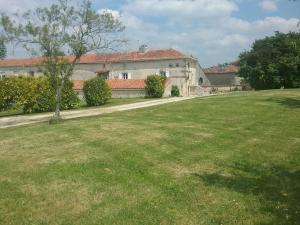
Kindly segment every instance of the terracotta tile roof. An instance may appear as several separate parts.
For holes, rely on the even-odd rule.
[[[197,60],[195,58],[186,55],[176,50],[172,49],[164,49],[160,50],[149,50],[143,53],[135,51],[136,52],[121,53],[99,54],[90,54],[82,56],[78,63],[80,64],[95,63],[107,63],[127,61],[142,61],[162,59],[177,59],[188,58],[193,60]],[[42,62],[42,57],[33,57],[31,58],[21,58],[0,60],[0,67],[24,66],[34,66]],[[67,56],[68,59],[71,60],[75,57],[72,56]]]
[[[116,89],[145,89],[145,84],[144,79],[131,79],[125,80],[117,79],[113,79],[111,80],[107,80],[107,81],[109,85],[113,90]]]
[[[130,79],[126,80],[118,79],[113,79],[111,80],[107,80],[107,82],[111,88],[112,90],[116,90],[133,89],[145,89],[145,84],[144,79]],[[73,83],[73,89],[78,91],[83,89],[84,81],[82,80],[74,80]]]
[[[239,71],[239,66],[235,64],[228,64],[230,65],[222,66],[216,66],[205,69],[204,72],[206,74],[217,74],[234,73],[238,73]]]

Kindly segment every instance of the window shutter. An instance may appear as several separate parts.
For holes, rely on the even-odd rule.
[[[131,73],[128,73],[128,79],[131,79]]]
[[[167,70],[166,72],[166,76],[167,78],[170,77],[170,71]]]

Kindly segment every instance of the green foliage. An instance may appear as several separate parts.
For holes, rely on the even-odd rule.
[[[180,92],[178,86],[174,85],[173,84],[171,91],[171,96],[174,97],[179,97],[180,96]]]
[[[4,40],[3,38],[0,38],[0,59],[4,59],[6,57],[7,51]]]
[[[239,75],[245,79],[252,87],[258,90],[267,89],[273,89],[282,87],[291,88],[300,87],[300,33],[291,33],[285,34],[276,32],[275,36],[265,38],[261,40],[257,40],[253,45],[251,51],[242,53],[240,56],[240,70]]]
[[[111,97],[111,89],[107,83],[105,79],[98,77],[97,78],[91,79],[84,82],[84,85],[83,90],[86,102],[88,106],[99,106],[105,104]]]
[[[55,107],[55,93],[54,89],[51,84],[50,80],[48,78],[42,77],[44,78],[39,78],[38,77],[39,81],[36,87],[36,97],[33,108],[32,109],[33,112],[47,112],[54,111]]]
[[[63,90],[62,88],[62,93],[61,108],[64,109],[64,110],[77,108],[80,104],[80,99],[78,98],[78,94],[74,92],[73,87],[73,82],[66,80],[64,83]],[[53,87],[53,91],[55,90]]]
[[[156,98],[160,98],[163,96],[164,90],[164,83],[165,79],[162,77],[158,75],[151,75],[147,77],[145,81],[146,87],[146,93],[147,97]]]
[[[3,78],[0,82],[1,89],[0,92],[0,110],[6,110],[12,108],[22,109],[25,112],[27,112],[27,105],[31,105],[34,100],[35,94],[35,89],[36,83],[34,78],[28,77],[19,77],[14,76],[7,78]]]
[[[0,80],[0,110],[5,110],[13,108],[21,109],[24,113],[53,111],[55,108],[55,90],[48,78],[44,77],[39,78],[27,77],[20,77],[12,76]],[[75,92],[73,91],[72,86],[73,84],[69,81],[65,83],[62,93],[61,109],[71,109],[76,108],[79,104],[79,99]]]

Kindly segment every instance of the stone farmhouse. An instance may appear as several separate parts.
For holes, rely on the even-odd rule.
[[[75,68],[74,73],[71,79],[73,81],[75,90],[81,93],[84,81],[98,76],[105,78],[112,89],[113,97],[130,97],[145,96],[145,85],[144,80],[147,76],[155,74],[167,77],[165,85],[165,91],[164,96],[170,96],[172,85],[179,86],[181,96],[187,96],[199,94],[202,90],[201,86],[209,85],[208,81],[197,59],[193,57],[173,49],[149,50],[143,45],[138,51],[121,53],[95,54],[84,55],[77,64]],[[42,57],[35,57],[33,58],[12,59],[0,60],[0,77],[16,75],[27,76],[41,76],[38,65],[42,62]]]
[[[238,62],[228,64],[215,66],[205,69],[204,68],[204,72],[208,81],[204,86],[206,86],[203,88],[217,88],[220,90],[226,91],[232,89],[232,88],[236,88],[240,89],[242,85],[242,81],[240,77],[239,78],[237,74],[239,71],[239,67]]]

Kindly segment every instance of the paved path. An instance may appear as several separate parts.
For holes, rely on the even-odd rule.
[[[110,107],[100,108],[102,107],[90,109],[74,110],[60,112],[63,119],[71,119],[75,118],[84,117],[95,116],[105,114],[126,111],[134,109],[145,108],[153,106],[161,105],[169,103],[178,102],[195,98],[196,97],[180,97],[176,98],[173,98],[154,100],[136,103],[122,105]],[[6,117],[0,118],[0,128],[5,128],[24,125],[29,124],[48,121],[53,115],[53,113],[41,113],[43,114],[30,115],[26,115]]]

